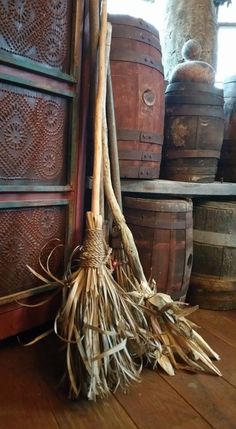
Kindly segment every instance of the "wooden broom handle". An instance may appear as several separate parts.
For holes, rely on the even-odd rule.
[[[103,0],[102,6],[101,25],[101,29],[100,34],[99,41],[98,76],[98,84],[95,108],[95,115],[94,138],[94,151],[93,174],[93,179],[92,196],[91,209],[94,215],[100,215],[100,205],[99,201],[100,191],[101,166],[102,154],[102,123],[103,109],[104,99],[106,88],[106,65],[105,60],[106,44],[107,22],[107,0]]]
[[[111,71],[109,66],[108,70],[107,83],[107,120],[109,139],[109,147],[111,168],[112,182],[113,187],[116,198],[119,205],[122,211],[122,203],[121,190],[120,177],[119,158],[118,154],[117,137],[116,126],[115,113],[113,91],[112,84]]]

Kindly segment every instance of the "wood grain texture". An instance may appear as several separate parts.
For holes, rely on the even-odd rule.
[[[209,183],[199,183],[183,182],[167,180],[126,180],[122,179],[121,182],[122,191],[125,192],[135,193],[175,195],[188,196],[235,196],[236,192],[236,184],[227,182],[223,183],[219,182]]]
[[[236,392],[235,388],[227,383],[224,379],[206,374],[190,374],[182,372],[178,372],[174,377],[169,377],[165,375],[162,375],[163,379],[174,389],[196,410],[207,420],[209,424],[213,426],[215,429],[220,428],[235,428],[236,414],[236,409],[235,405],[236,401]]]
[[[120,392],[110,396],[107,400],[93,403],[86,400],[68,401],[67,392],[59,383],[64,369],[65,362],[61,342],[53,335],[31,347],[20,347],[15,337],[0,342],[0,378],[1,382],[0,397],[0,429],[24,429],[89,429],[95,428],[108,429],[204,429],[212,427],[222,429],[235,428],[236,414],[236,369],[235,354],[236,336],[235,332],[236,316],[236,311],[218,312],[199,310],[191,318],[203,328],[199,331],[213,348],[221,355],[221,361],[216,364],[224,374],[222,378],[206,375],[198,375],[179,371],[175,377],[165,376],[159,369],[157,373],[148,369],[144,370],[142,382],[132,385],[129,392],[125,395]],[[21,336],[22,342],[27,342],[44,330],[43,329],[29,332]]]
[[[183,399],[156,373],[146,369],[142,382],[133,386],[129,394],[125,396],[119,393],[115,394],[120,403],[125,409],[139,428],[152,429],[156,428],[167,429],[173,428],[190,429],[206,428],[210,427],[198,413],[190,407],[188,403]]]
[[[216,362],[217,367],[220,369],[223,378],[229,383],[236,387],[236,366],[235,359],[232,359],[232,355],[236,357],[236,352],[234,347],[228,344],[224,341],[204,329],[201,329],[200,333],[208,343],[219,355],[221,359],[219,362]]]
[[[193,321],[206,329],[231,346],[236,347],[236,316],[235,318],[236,310],[228,311],[218,311],[202,310],[196,312],[191,318]]]
[[[8,427],[12,429],[17,429],[21,428],[28,429],[39,429],[43,428],[52,429],[58,429],[59,427],[56,421],[53,411],[48,405],[47,388],[41,377],[36,373],[38,372],[26,368],[22,371],[21,367],[17,366],[9,371],[4,366],[1,370],[1,379],[0,400],[1,404],[0,413],[0,429],[4,429]]]

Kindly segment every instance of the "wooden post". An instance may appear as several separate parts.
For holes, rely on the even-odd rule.
[[[191,38],[196,39],[201,45],[202,49],[201,60],[205,61],[216,68],[217,56],[217,15],[213,0],[185,0],[165,0],[165,12],[162,44],[163,56],[163,61],[166,79],[168,80],[173,69],[177,64],[183,61],[181,50],[184,43]]]

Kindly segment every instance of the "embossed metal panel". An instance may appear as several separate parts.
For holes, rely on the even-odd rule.
[[[66,150],[68,134],[68,101],[64,98],[53,95],[46,94],[39,91],[34,91],[2,83],[0,85],[0,101],[1,105],[0,114],[0,121],[1,125],[0,130],[0,184],[25,184],[32,183],[54,185],[62,185],[66,184],[66,175],[67,157]]]
[[[6,305],[6,335],[14,334],[32,326],[32,318],[28,316],[26,324],[11,324],[11,318],[7,317],[8,307],[16,300],[28,299],[29,304],[34,301],[33,295],[41,294],[54,289],[55,285],[45,285],[30,272],[26,265],[33,267],[36,272],[40,272],[38,257],[41,251],[44,263],[53,244],[50,240],[56,238],[64,241],[65,247],[57,251],[51,261],[52,272],[62,276],[66,259],[64,255],[68,256],[73,245],[81,234],[83,222],[83,185],[77,182],[83,180],[83,156],[80,143],[86,120],[81,116],[83,125],[79,124],[80,80],[84,7],[84,0],[0,0],[0,298],[1,312]],[[48,318],[52,317],[49,311],[43,305],[42,312],[48,313]],[[84,87],[89,87],[86,80]]]
[[[66,222],[66,212],[67,210],[65,206],[45,206],[43,207],[35,207],[3,209],[0,210],[0,241],[1,245],[0,258],[0,276],[1,282],[0,293],[0,297],[9,295],[39,286],[43,283],[35,277],[26,267],[27,264],[37,271],[43,274],[39,264],[39,259],[40,253],[44,245],[48,245],[43,252],[44,256],[43,263],[50,251],[58,243],[52,239],[60,239],[63,244],[65,240]],[[63,252],[60,247],[54,254],[50,264],[53,273],[58,275],[61,271],[63,266]]]
[[[57,70],[68,73],[70,69],[70,51],[71,39],[72,17],[72,1],[64,0],[0,0],[0,31],[1,35],[0,44],[0,51],[9,54],[14,54],[14,56],[21,57]]]

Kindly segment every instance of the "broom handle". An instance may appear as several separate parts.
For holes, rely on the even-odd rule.
[[[103,108],[104,98],[106,86],[106,69],[105,58],[106,44],[107,22],[107,0],[103,0],[102,6],[101,27],[99,42],[98,74],[98,84],[95,108],[95,115],[94,138],[94,151],[93,174],[93,181],[92,194],[91,209],[94,215],[100,215],[100,188],[101,172],[102,150],[102,122]]]
[[[97,83],[97,72],[96,74],[97,66],[97,54],[98,50],[99,32],[99,27],[100,23],[99,22],[100,18],[99,13],[99,1],[89,0],[89,14],[90,36],[90,83],[91,87],[90,88],[90,98],[92,123],[94,124],[94,110],[96,93]]]
[[[119,161],[117,139],[116,125],[115,114],[114,101],[112,83],[111,70],[109,65],[107,81],[107,123],[108,127],[109,143],[110,161],[112,170],[111,171],[112,179],[112,183],[115,195],[118,203],[122,211],[122,198],[121,193],[120,174]]]
[[[135,274],[139,280],[146,286],[147,290],[149,289],[143,270],[139,257],[137,249],[131,232],[126,223],[126,222],[116,198],[114,192],[111,179],[110,162],[108,149],[107,132],[107,125],[106,116],[104,113],[103,118],[103,128],[102,132],[103,136],[103,161],[104,183],[105,194],[111,209],[114,218],[120,230],[122,241],[126,254]]]

